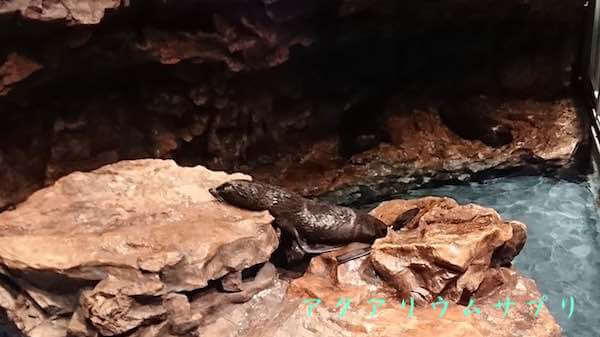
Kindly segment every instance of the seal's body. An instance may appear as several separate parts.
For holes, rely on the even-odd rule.
[[[346,244],[354,242],[372,243],[375,239],[387,235],[387,225],[369,214],[344,207],[322,203],[304,198],[299,195],[271,185],[244,180],[233,180],[210,190],[211,194],[217,199],[238,207],[256,211],[267,210],[274,216],[276,225],[291,235],[302,249],[307,253],[317,254],[335,250]]]

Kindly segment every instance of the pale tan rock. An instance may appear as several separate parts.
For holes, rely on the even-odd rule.
[[[78,293],[54,293],[50,291],[40,289],[21,279],[12,277],[11,278],[21,289],[23,291],[46,313],[52,315],[59,315],[73,312],[77,305]]]
[[[492,209],[472,204],[460,205],[448,198],[438,198],[431,197],[415,200],[394,200],[383,203],[370,213],[389,223],[408,209],[415,207],[422,209],[416,216],[414,228],[405,228],[399,231],[390,231],[387,237],[376,240],[370,257],[374,268],[380,276],[404,297],[414,296],[417,303],[432,303],[439,295],[456,303],[475,294],[486,277],[492,277],[493,269],[499,264],[508,266],[526,242],[526,226],[520,223],[503,221],[498,213]]]
[[[152,300],[147,300],[140,304],[134,296],[152,295],[161,289],[162,285],[158,279],[146,281],[142,280],[135,283],[128,280],[121,280],[109,275],[107,279],[103,280],[92,290],[85,291],[81,294],[80,303],[83,314],[100,333],[105,336],[111,336],[127,332],[149,321],[165,319],[166,310],[157,296]]]
[[[10,0],[0,3],[0,14],[15,12],[20,12],[23,17],[43,21],[65,20],[70,24],[96,24],[100,22],[104,15],[106,9],[113,9],[119,7],[121,0],[90,0],[80,1],[74,0],[52,1],[18,0]]]
[[[272,323],[286,316],[289,310],[295,310],[299,303],[290,302],[286,298],[286,291],[288,287],[288,282],[276,279],[271,286],[259,292],[249,301],[239,304],[218,306],[211,315],[206,317],[202,326],[197,329],[198,336],[209,337],[209,336],[230,337],[255,337],[270,336],[276,331],[269,328]]]
[[[169,330],[178,335],[182,335],[198,327],[201,323],[203,316],[201,313],[196,313],[192,314],[190,310],[190,304],[186,295],[178,294],[168,294],[163,302],[168,314]]]
[[[34,337],[65,337],[65,332],[68,326],[69,320],[64,318],[55,318],[51,320],[48,320],[37,326],[26,334],[29,336]]]
[[[98,337],[98,332],[87,322],[86,318],[81,309],[75,311],[72,316],[68,326],[67,334],[74,337]]]
[[[63,276],[94,280],[101,280],[111,273],[123,272],[138,273],[142,270],[162,273],[163,292],[170,290],[191,290],[205,287],[208,280],[222,278],[230,270],[241,270],[267,260],[278,244],[276,233],[271,225],[272,217],[266,212],[249,212],[216,202],[209,192],[209,188],[231,179],[249,177],[239,174],[229,175],[219,172],[211,172],[202,167],[183,168],[168,160],[121,161],[89,173],[77,172],[61,179],[49,188],[36,192],[16,210],[2,213],[0,217],[0,261],[10,269],[25,268],[50,271]]]
[[[248,302],[258,293],[272,286],[276,280],[278,275],[276,268],[270,263],[266,263],[257,274],[254,279],[241,283],[242,292],[230,293],[219,292],[215,289],[211,289],[203,293],[191,297],[191,306],[190,311],[194,314],[200,314],[205,316],[205,320],[209,320],[214,319],[214,312],[221,310],[228,307],[232,304],[239,304]]]
[[[0,213],[0,306],[25,336],[63,337],[67,334],[84,337],[127,335],[138,337],[208,336],[241,337],[274,337],[317,336],[321,337],[448,336],[560,336],[560,329],[544,305],[536,319],[535,308],[524,303],[541,296],[534,282],[503,266],[519,252],[526,238],[526,225],[516,222],[504,222],[494,210],[474,205],[460,205],[448,198],[430,198],[384,203],[372,213],[389,224],[401,213],[416,207],[421,209],[407,227],[376,242],[372,254],[337,266],[336,256],[361,247],[353,243],[344,249],[313,258],[306,274],[292,282],[279,279],[274,265],[265,263],[254,278],[242,279],[241,292],[223,293],[214,288],[203,289],[208,282],[266,261],[277,246],[277,235],[266,212],[247,212],[214,202],[205,186],[215,186],[228,179],[247,176],[211,172],[202,168],[178,168],[171,161],[141,160],[111,165],[90,173],[76,173],[59,180],[55,185],[36,193],[16,210]],[[412,318],[408,317],[404,284],[420,286],[406,295],[438,296],[437,289],[450,302],[446,314],[439,318],[440,308],[416,305]],[[43,287],[46,281],[53,287],[63,284],[69,296],[80,293],[79,306],[71,317],[50,315],[44,310],[69,313],[55,293]],[[422,262],[422,267],[406,280],[391,272],[384,278],[376,263],[392,272],[411,258]],[[459,290],[471,292],[482,314],[465,316],[465,306],[454,302],[461,298]],[[506,318],[494,304],[507,296],[514,302]],[[322,301],[309,318],[304,300],[316,297]],[[339,301],[342,296],[352,301],[345,316],[340,318]],[[17,289],[1,282],[2,278],[12,278],[24,289]],[[374,298],[382,299],[386,302],[371,316]]]
[[[66,319],[49,315],[44,312],[27,296],[22,293],[11,285],[0,279],[0,309],[7,314],[5,315],[17,329],[26,336],[35,337],[56,337],[63,336],[68,322]]]
[[[494,253],[492,257],[492,263],[497,266],[510,266],[513,258],[517,256],[523,248],[527,239],[527,226],[521,222],[515,221],[509,221],[513,231],[513,237],[502,246],[497,249]]]
[[[0,282],[0,305],[5,312],[8,318],[18,329],[25,332],[31,330],[45,320],[45,316],[43,312],[33,305],[31,301],[22,294],[4,282]]]
[[[76,172],[59,180],[53,185],[35,193],[15,210],[2,213],[0,217],[0,265],[4,274],[22,287],[39,308],[34,322],[43,322],[46,314],[67,314],[76,310],[78,292],[84,290],[79,301],[83,316],[104,336],[124,333],[150,321],[165,320],[167,312],[161,301],[162,295],[178,291],[190,291],[206,287],[209,281],[218,279],[230,272],[239,271],[267,261],[278,245],[278,236],[271,223],[273,219],[267,212],[250,212],[215,201],[207,190],[231,179],[251,179],[244,175],[210,171],[202,167],[183,168],[168,160],[123,161],[88,173]],[[19,313],[17,298],[25,298],[19,294],[7,297],[0,306]],[[32,330],[39,323],[28,323],[32,318],[14,316],[14,320],[26,320],[16,325],[24,332]],[[237,301],[247,301],[252,295],[248,293],[240,297]],[[191,320],[199,320],[191,314]]]
[[[131,337],[169,337],[176,336],[169,332],[168,326],[168,322],[163,322],[158,324],[146,326],[141,327],[131,334]]]

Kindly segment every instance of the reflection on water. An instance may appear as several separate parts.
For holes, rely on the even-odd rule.
[[[592,190],[597,187],[592,182],[576,183],[541,177],[496,178],[484,184],[474,184],[462,186],[449,186],[411,191],[401,197],[407,199],[430,195],[451,197],[462,203],[475,203],[496,209],[504,218],[517,220],[528,224],[528,239],[524,249],[514,261],[517,268],[526,275],[536,280],[539,288],[549,298],[546,303],[568,337],[600,337],[600,244],[599,231],[600,217]],[[561,305],[562,298],[567,298],[572,295],[575,300],[574,312],[568,320],[568,302],[564,312]]]

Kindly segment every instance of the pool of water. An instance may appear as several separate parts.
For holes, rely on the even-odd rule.
[[[504,218],[517,220],[528,224],[528,240],[523,250],[514,260],[515,266],[524,274],[534,279],[540,289],[548,298],[546,303],[568,337],[600,337],[600,214],[596,205],[598,185],[594,179],[590,177],[587,182],[577,183],[541,177],[496,178],[485,183],[459,186],[449,186],[411,191],[401,197],[405,199],[431,195],[452,197],[460,203],[475,203],[496,209]],[[574,298],[574,311],[569,319],[569,296]],[[562,305],[563,297],[567,300],[566,307],[563,312]]]

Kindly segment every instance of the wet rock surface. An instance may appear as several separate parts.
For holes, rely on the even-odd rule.
[[[469,182],[518,171],[539,174],[547,172],[572,174],[578,172],[582,154],[586,153],[587,136],[575,100],[561,100],[550,103],[525,100],[498,103],[492,98],[474,98],[488,109],[494,109],[493,114],[497,120],[511,129],[513,140],[504,146],[491,147],[479,140],[469,140],[460,136],[443,123],[437,108],[422,108],[408,106],[400,99],[389,104],[389,116],[385,124],[392,143],[381,143],[376,147],[353,156],[348,162],[337,156],[337,139],[332,139],[313,144],[304,148],[296,154],[284,157],[275,164],[275,168],[258,169],[253,174],[257,179],[275,181],[292,190],[340,204],[375,202],[408,189],[429,184]],[[483,125],[468,125],[474,129]]]

